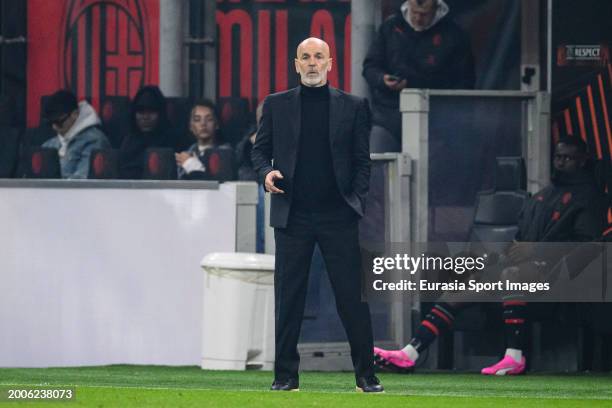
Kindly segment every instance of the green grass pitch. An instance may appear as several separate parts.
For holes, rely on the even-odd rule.
[[[0,402],[0,407],[90,407],[332,407],[446,407],[450,408],[461,407],[612,407],[612,374],[550,375],[534,374],[516,377],[486,377],[475,374],[435,373],[420,373],[407,375],[383,374],[379,375],[387,391],[381,395],[366,395],[355,392],[352,373],[301,373],[300,392],[268,392],[272,377],[271,372],[251,372],[205,371],[195,367],[119,366],[34,369],[0,368],[0,387],[11,385],[76,386],[76,401],[62,403],[44,402]]]

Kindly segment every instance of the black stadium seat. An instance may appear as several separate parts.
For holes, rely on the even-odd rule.
[[[224,181],[235,180],[234,154],[232,149],[224,148],[210,148],[212,149],[207,149],[204,155],[204,159],[206,170],[206,179],[209,180]]]
[[[478,192],[476,200],[474,218],[469,237],[470,242],[502,243],[511,242],[518,230],[518,216],[524,203],[528,197],[528,193],[524,190],[526,182],[524,160],[519,157],[497,157],[495,185],[493,190]]]
[[[22,146],[25,148],[29,147],[40,146],[50,139],[57,135],[53,129],[48,125],[44,124],[40,126],[35,128],[26,128],[22,137]]]
[[[518,216],[529,194],[525,191],[526,181],[525,164],[521,157],[497,157],[496,164],[495,185],[493,189],[479,192],[476,197],[474,218],[468,239],[479,247],[495,253],[502,253],[514,238],[518,229]],[[494,303],[481,303],[462,310],[456,317],[454,324],[452,367],[458,369],[474,369],[483,367],[496,359],[498,354],[503,348],[503,329],[500,304]],[[440,353],[445,354],[442,346]]]
[[[248,100],[244,98],[230,97],[223,97],[218,99],[218,108],[220,116],[221,127],[225,141],[234,146],[240,141],[244,134],[250,123],[254,122]]]
[[[170,148],[150,148],[145,151],[145,159],[143,175],[143,179],[154,180],[177,180],[177,168],[174,150]]]
[[[190,111],[192,103],[189,98],[179,97],[166,97],[166,104],[167,102],[166,109],[167,117],[171,124],[176,127],[186,127],[189,121]]]
[[[21,137],[21,129],[14,127],[0,126],[0,178],[10,178],[14,177],[17,170],[19,160]]]
[[[189,98],[179,97],[166,97],[167,106],[166,109],[168,119],[172,129],[177,138],[177,149],[181,151],[189,148],[194,142],[194,138],[190,135],[189,131],[190,109],[191,111],[192,102]]]
[[[89,171],[88,178],[91,179],[115,179],[119,178],[119,152],[115,149],[94,149],[90,157]]]
[[[119,148],[123,140],[130,131],[130,102],[128,97],[124,96],[106,96],[101,104],[99,115],[103,124],[103,129],[113,148]]]
[[[40,101],[39,121],[39,126],[42,126],[46,124],[49,125],[49,123],[45,120],[44,115],[46,102],[50,95],[42,95]]]
[[[61,173],[58,153],[56,149],[37,147],[27,147],[24,152],[23,158],[25,161],[21,167],[24,172],[23,176],[26,178],[49,179],[54,179],[61,178]]]

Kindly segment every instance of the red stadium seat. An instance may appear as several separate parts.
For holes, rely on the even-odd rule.
[[[119,178],[119,152],[115,149],[96,149],[92,151],[90,160],[88,179],[115,179]]]
[[[23,175],[25,178],[48,179],[56,179],[61,178],[61,173],[58,153],[56,149],[38,147],[37,146],[27,148],[23,157],[26,160],[22,167],[24,171]]]
[[[174,150],[169,148],[148,148],[145,153],[145,162],[143,174],[143,179],[154,180],[177,180],[177,169]]]
[[[119,148],[123,140],[130,131],[130,102],[128,97],[124,96],[106,96],[101,104],[99,115],[103,124],[103,129],[113,148]]]

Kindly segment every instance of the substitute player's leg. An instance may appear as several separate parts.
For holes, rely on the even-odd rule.
[[[527,303],[520,301],[508,301],[503,303],[503,315],[507,348],[503,359],[491,366],[482,369],[481,373],[485,375],[515,375],[525,373],[525,358],[522,351],[525,346],[527,334],[526,335]]]
[[[389,369],[393,371],[406,372],[412,371],[419,356],[422,351],[428,348],[437,337],[451,329],[453,324],[455,314],[460,305],[449,303],[439,303],[434,306],[426,316],[417,329],[415,335],[408,344],[402,350],[385,350],[374,346],[375,361],[378,366]]]

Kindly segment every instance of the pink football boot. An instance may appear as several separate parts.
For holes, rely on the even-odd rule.
[[[410,372],[414,370],[415,362],[410,359],[404,351],[400,350],[385,350],[374,346],[374,358],[375,364],[379,367],[390,371],[404,373]]]
[[[502,360],[495,364],[489,367],[484,368],[481,370],[481,374],[486,375],[495,375],[499,376],[508,375],[516,375],[524,373],[525,369],[525,357],[522,357],[519,363],[510,356],[506,355]]]

